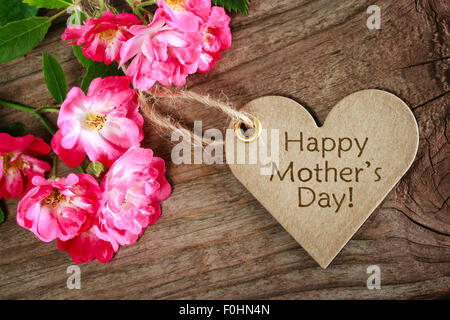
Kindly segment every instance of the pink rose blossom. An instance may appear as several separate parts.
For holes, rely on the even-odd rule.
[[[16,218],[19,225],[33,232],[41,241],[48,242],[56,238],[65,241],[70,239],[89,228],[98,209],[99,186],[96,180],[88,174],[70,174],[67,178],[63,178],[56,180],[45,180],[44,178],[37,176],[33,178],[32,182],[35,186],[23,198],[18,205]]]
[[[144,120],[138,111],[139,107],[136,94],[129,86],[129,80],[125,77],[108,77],[103,79],[97,78],[93,80],[86,95],[77,86],[71,89],[61,107],[57,122],[59,129],[53,138],[51,145],[57,155],[69,166],[74,167],[80,164],[87,154],[90,160],[102,162],[106,167],[110,167],[114,161],[118,158],[131,146],[138,146],[143,138],[142,125]]]
[[[166,16],[167,23],[170,27],[188,32],[198,32],[201,26],[208,18],[211,6],[211,0],[158,0],[158,6],[163,9]]]
[[[6,133],[0,133],[0,197],[11,198],[19,198],[34,186],[30,183],[35,176],[43,177],[45,172],[51,169],[50,165],[46,162],[33,158],[36,156],[48,154],[51,150],[49,145],[42,140],[31,135],[27,135],[22,137],[14,137]]]
[[[201,30],[204,39],[202,51],[199,58],[198,69],[199,72],[208,72],[214,65],[221,56],[221,50],[228,49],[231,45],[232,38],[230,29],[229,27],[230,19],[222,7],[214,6],[211,10],[208,20],[202,25]]]
[[[114,250],[110,242],[101,239],[97,237],[94,231],[93,227],[88,230],[83,232],[77,236],[69,240],[65,241],[58,240],[57,245],[58,249],[65,251],[71,256],[72,260],[76,263],[90,262],[96,258],[99,261],[103,263],[107,262],[111,260],[116,250]]]
[[[168,86],[174,84],[180,86],[185,84],[187,75],[191,74],[196,72],[198,60],[202,49],[203,40],[199,32],[188,32],[174,29],[166,25],[166,19],[163,9],[158,9],[151,24],[147,26],[133,26],[128,29],[134,36],[125,43],[122,47],[120,55],[121,59],[120,66],[132,58],[133,58],[127,69],[127,75],[132,77],[133,86],[140,90],[146,90],[153,86],[157,81],[164,85]]]
[[[171,192],[171,188],[164,176],[165,170],[164,160],[153,156],[152,150],[135,147],[131,147],[123,156],[116,161],[105,176],[101,184],[102,196],[99,213],[99,223],[94,228],[98,237],[113,244],[114,251],[120,245],[131,244],[135,242],[144,231],[146,227],[154,223],[160,215],[160,207],[159,202],[168,198]]]
[[[69,25],[62,36],[62,40],[76,39],[68,44],[84,45],[82,49],[85,56],[95,61],[102,62],[108,65],[112,62],[119,60],[120,50],[124,42],[132,36],[127,30],[128,26],[140,24],[142,23],[135,15],[127,13],[123,13],[116,16],[111,12],[104,12],[100,18],[94,19],[87,19],[83,25]]]

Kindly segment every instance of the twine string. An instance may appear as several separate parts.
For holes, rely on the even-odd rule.
[[[182,90],[174,92],[174,91],[152,88],[146,92],[152,97],[154,101],[158,101],[158,98],[171,98],[197,102],[205,106],[217,109],[222,112],[235,121],[241,121],[249,129],[254,129],[253,121],[243,112],[234,109],[230,104],[219,101],[207,96],[198,94],[191,91]],[[144,91],[136,90],[140,104],[140,108],[146,118],[151,121],[159,127],[179,132],[185,137],[193,136],[194,141],[198,146],[209,145],[221,142],[199,136],[173,119],[169,115],[165,115],[155,109],[155,103],[149,104],[149,100]],[[92,13],[98,6],[98,1],[86,0],[81,0],[78,6],[86,15],[89,19]],[[109,5],[109,0],[104,0],[103,4],[105,9],[113,12],[114,8]],[[121,68],[125,75],[128,72],[125,63]]]
[[[157,110],[154,103],[150,105],[148,99],[143,91],[136,90],[138,95],[140,105],[140,109],[146,118],[160,128],[167,129],[173,132],[178,132],[185,138],[189,138],[192,136],[196,145],[199,146],[208,145],[215,142],[215,141],[201,137],[197,135],[190,130],[171,118],[170,116],[164,115]]]
[[[137,90],[140,97],[141,109],[147,118],[161,128],[169,129],[173,131],[179,131],[183,136],[188,137],[192,136],[197,145],[210,145],[214,143],[225,143],[222,141],[217,141],[199,136],[179,123],[173,120],[170,116],[164,115],[155,109],[154,106],[159,100],[161,98],[198,102],[205,106],[217,109],[222,112],[235,121],[241,121],[249,129],[255,128],[253,122],[245,113],[233,109],[230,105],[203,95],[198,94],[191,91],[185,91],[181,90],[175,92],[167,90],[153,88],[147,91],[148,94],[155,102],[149,107],[148,99],[141,91]]]
[[[182,99],[190,101],[198,102],[206,106],[217,109],[229,116],[232,119],[236,121],[241,121],[249,128],[253,128],[254,125],[251,119],[244,113],[236,110],[228,104],[211,98],[205,95],[201,95],[191,91],[180,91],[174,92],[162,90],[155,89],[151,89],[147,92],[156,98],[169,98]]]

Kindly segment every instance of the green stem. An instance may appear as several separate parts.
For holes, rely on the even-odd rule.
[[[42,107],[36,108],[35,111],[39,113],[47,112],[52,113],[59,113],[60,111],[60,109],[56,107],[50,106],[44,106]]]
[[[143,16],[139,10],[138,6],[135,6],[133,2],[133,0],[126,0],[129,5],[132,9],[135,15],[139,17],[141,19],[143,19]]]
[[[57,166],[58,158],[57,154],[54,154],[53,159],[53,164],[52,173],[54,178],[58,177],[57,176]]]
[[[46,128],[48,131],[52,136],[55,135],[56,132],[47,121],[42,115],[38,113],[34,113],[34,114],[41,122]]]
[[[4,222],[5,218],[5,213],[3,211],[1,207],[2,205],[2,203],[0,203],[0,223]]]
[[[139,7],[139,10],[145,13],[146,13],[149,18],[150,22],[152,20],[153,16],[153,14],[148,10],[142,7]]]
[[[67,12],[68,9],[76,5],[82,1],[80,0],[79,0],[74,3],[73,2],[73,6],[70,6],[62,10],[54,15],[50,17],[50,21],[52,21],[57,18],[63,14]]]
[[[157,0],[148,0],[150,1],[146,1],[139,3],[141,4],[136,5],[136,7],[143,7],[157,4]]]
[[[31,107],[29,107],[14,103],[5,101],[4,100],[0,100],[0,104],[5,106],[8,107],[31,113],[35,113],[35,109]]]
[[[50,21],[53,21],[54,20],[63,14],[67,12],[68,8],[65,8],[65,9],[50,17]]]
[[[133,10],[133,11],[135,14],[139,19],[143,19],[143,17],[142,13],[141,13],[139,8],[138,7],[134,7]]]
[[[55,131],[43,116],[33,108],[18,104],[2,100],[0,100],[0,105],[1,105],[12,108],[27,112],[37,117],[50,133],[53,135],[55,134]]]

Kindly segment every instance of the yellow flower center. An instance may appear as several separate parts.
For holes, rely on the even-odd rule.
[[[103,114],[99,113],[88,113],[88,114],[85,121],[87,127],[91,129],[94,129],[98,131],[102,129],[107,119],[107,116]]]
[[[41,205],[45,206],[49,206],[54,207],[60,203],[61,201],[65,201],[66,199],[66,197],[62,194],[60,193],[58,189],[54,188],[53,189],[49,195],[41,201]]]
[[[98,34],[99,41],[103,43],[108,43],[112,41],[116,36],[116,35],[119,30],[109,29],[108,29]]]
[[[173,10],[176,11],[185,11],[185,10],[184,6],[185,2],[184,0],[166,0],[167,5]]]
[[[211,28],[207,28],[205,31],[203,38],[204,42],[208,43],[209,41],[209,39],[211,35]]]
[[[10,169],[16,169],[21,170],[24,168],[25,164],[21,157],[20,157],[13,162],[11,162],[15,155],[14,153],[5,153],[3,156],[3,175],[6,175],[7,173]]]

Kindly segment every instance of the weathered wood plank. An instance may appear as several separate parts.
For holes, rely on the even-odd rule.
[[[252,0],[249,17],[232,15],[233,44],[210,74],[192,76],[187,84],[190,90],[219,97],[222,91],[236,107],[262,95],[285,95],[307,106],[321,123],[335,103],[352,92],[367,88],[379,88],[395,93],[411,106],[419,124],[421,137],[419,151],[414,165],[328,268],[323,271],[238,182],[225,165],[168,165],[168,176],[173,188],[173,196],[163,204],[163,214],[156,224],[149,228],[135,245],[122,248],[109,264],[82,264],[82,290],[66,289],[66,268],[73,263],[67,255],[57,249],[55,243],[43,244],[30,232],[19,227],[15,221],[16,200],[8,200],[8,220],[0,226],[0,298],[138,298],[263,298],[288,299],[313,298],[450,298],[450,220],[448,201],[450,193],[449,128],[449,83],[450,47],[449,26],[450,6],[446,1],[376,1],[382,12],[382,30],[368,30],[366,8],[374,2],[353,0],[327,1]],[[69,85],[79,85],[83,73],[70,48],[58,39],[66,22],[62,18],[51,29],[45,41],[24,58],[0,66],[0,98],[35,106],[53,102],[40,73],[42,51],[49,52],[61,62],[68,76]],[[189,125],[195,120],[202,120],[206,128],[225,128],[228,121],[224,115],[195,104],[165,107]],[[169,162],[171,147],[167,134],[162,134],[147,122],[145,144]],[[49,141],[50,137],[33,117],[1,107],[0,124],[16,121],[25,123],[31,132]],[[382,290],[367,290],[366,267],[375,264],[381,267]],[[70,171],[61,165],[61,175]]]

